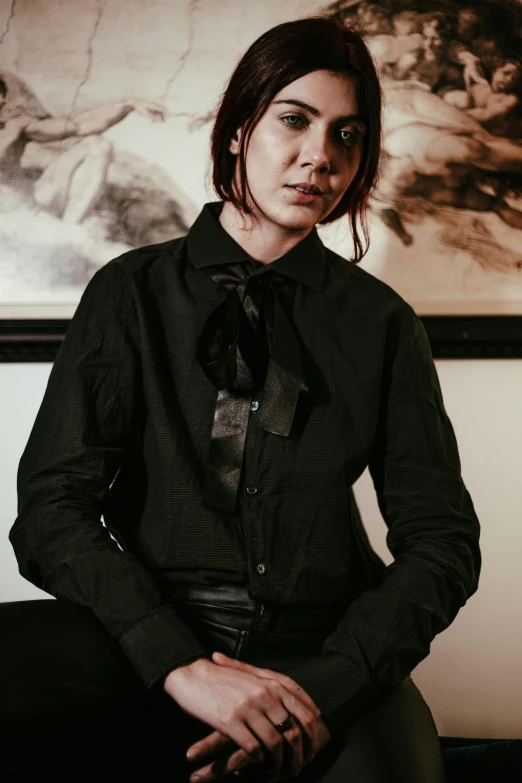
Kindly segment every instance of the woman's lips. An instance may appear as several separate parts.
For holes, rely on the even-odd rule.
[[[290,186],[284,186],[291,191],[294,197],[298,202],[303,203],[312,203],[322,198],[322,193],[306,193],[297,189],[297,188]]]

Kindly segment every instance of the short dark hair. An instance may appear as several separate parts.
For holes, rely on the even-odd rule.
[[[253,43],[243,56],[232,74],[221,100],[211,137],[212,181],[216,192],[222,200],[231,202],[244,213],[250,213],[246,195],[246,151],[250,135],[273,99],[285,86],[311,72],[321,70],[347,75],[355,78],[359,108],[365,119],[367,128],[364,137],[361,163],[357,174],[335,209],[321,223],[329,223],[346,214],[349,218],[355,251],[353,261],[358,264],[368,250],[367,207],[369,195],[377,176],[381,144],[381,116],[382,96],[380,84],[372,58],[363,40],[356,32],[329,18],[316,16],[281,24],[267,31]],[[236,158],[229,150],[230,142],[238,127],[243,129],[237,162],[239,166],[239,194],[234,189]],[[364,248],[358,231],[358,220],[361,224],[365,243]]]

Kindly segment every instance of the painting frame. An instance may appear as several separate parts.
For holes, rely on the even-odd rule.
[[[85,33],[96,39],[98,69],[75,85],[69,74],[83,75],[85,63],[82,46],[62,52],[60,37],[42,53],[50,73],[60,76],[60,90],[48,79],[26,83],[20,73],[37,75],[43,66],[40,54],[36,62],[31,47],[19,51],[12,35],[7,40],[4,80],[4,120],[21,109],[43,122],[68,117],[70,112],[106,112],[105,124],[91,133],[90,143],[102,142],[112,150],[110,173],[102,197],[86,211],[102,238],[121,244],[121,252],[185,234],[198,211],[197,206],[204,196],[201,188],[186,189],[184,184],[185,142],[196,150],[208,144],[209,125],[215,107],[212,102],[230,65],[221,72],[217,66],[214,82],[201,81],[202,89],[194,90],[190,70],[185,68],[188,55],[197,63],[197,51],[192,45],[195,17],[179,12],[179,29],[185,30],[173,50],[179,54],[179,66],[174,76],[158,65],[154,92],[149,79],[138,81],[142,71],[134,73],[138,99],[125,99],[117,75],[103,58],[110,50],[110,9],[105,9],[107,25],[100,25],[103,8],[85,15]],[[382,230],[370,271],[410,302],[425,325],[435,359],[522,358],[522,285],[518,297],[497,298],[499,281],[484,289],[480,278],[467,279],[462,270],[470,261],[460,246],[467,230],[462,220],[468,203],[448,204],[441,197],[440,170],[431,170],[417,149],[410,177],[396,175],[402,190],[393,187],[395,179],[381,176],[383,184],[372,205],[372,213]],[[519,0],[487,0],[474,4],[464,0],[384,0],[324,0],[323,12],[364,35],[388,90],[397,89],[398,117],[403,119],[410,134],[417,130],[416,99],[427,110],[432,100],[449,111],[469,109],[457,103],[481,74],[490,87],[502,61],[513,64],[512,43],[522,39],[522,6]],[[24,289],[22,307],[0,309],[0,362],[53,362],[72,318],[71,299],[64,299],[64,293],[49,306],[31,301]],[[424,268],[439,269],[441,263],[458,258],[458,272],[468,289],[477,296],[475,310],[467,300],[445,302],[442,289],[439,303],[436,277],[421,278],[413,274],[417,225],[410,211],[419,202],[418,226],[426,222],[433,233],[443,225],[445,246],[453,249],[439,257],[439,234],[431,233],[421,248]],[[502,220],[503,231],[522,229],[522,176],[519,202],[512,196],[519,184],[511,182],[512,170],[505,165],[498,182],[480,181],[482,198],[496,199],[503,209],[482,209],[486,220]],[[28,146],[22,173],[30,178],[49,171],[56,160],[67,161],[82,140],[72,137]],[[388,130],[391,139],[386,150],[388,166],[403,161],[403,147],[414,149],[399,120]],[[498,235],[481,222],[471,233],[474,251],[489,254]],[[81,264],[97,264],[117,255],[116,249],[96,247],[97,255],[71,266],[73,278],[64,278],[64,286],[76,284],[75,275],[87,275]],[[517,94],[516,119],[522,124],[522,62],[511,86],[498,87],[501,94]],[[515,253],[493,248],[503,263],[515,259],[522,284],[522,266],[517,247]],[[401,285],[417,280],[432,297],[425,302],[418,298],[420,289],[402,291]],[[41,21],[46,30],[55,31],[53,4],[47,4]],[[54,66],[59,53],[68,58],[67,76]],[[64,217],[57,205],[51,205],[39,218]],[[143,55],[151,58],[149,66],[160,61],[144,44]],[[160,234],[149,235],[149,225],[160,220]],[[454,279],[438,273],[446,288],[454,286]],[[486,135],[495,141],[501,131],[490,127]],[[171,139],[177,135],[185,141],[172,150]],[[452,198],[469,186],[453,185]],[[5,37],[14,18],[11,12],[6,19]],[[504,44],[501,60],[496,61],[500,43]],[[99,156],[105,147],[98,144],[95,152]],[[427,137],[426,125],[421,122],[423,137]],[[61,261],[60,274],[69,267]],[[198,76],[207,79],[207,67]],[[167,115],[170,123],[167,130],[163,129]],[[153,119],[162,121],[154,123],[154,136],[150,124]],[[126,194],[132,191],[132,200],[127,203]],[[68,97],[74,87],[72,105]],[[427,203],[432,211],[422,211]],[[17,13],[18,24],[24,15]],[[474,219],[476,210],[468,209]]]
[[[430,315],[421,317],[429,338],[434,359],[522,359],[522,316],[512,315],[481,316],[477,315],[455,316],[444,316]],[[70,319],[0,319],[0,362],[53,363],[70,324]]]

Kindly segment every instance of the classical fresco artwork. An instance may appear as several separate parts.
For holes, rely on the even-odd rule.
[[[186,232],[188,225],[164,175],[136,158],[114,150],[114,146],[102,133],[123,120],[131,112],[136,112],[153,122],[164,121],[166,112],[162,105],[145,99],[117,101],[104,107],[87,110],[76,116],[54,116],[46,111],[26,82],[9,71],[0,72],[0,105],[3,110],[3,128],[0,132],[0,161],[2,180],[1,200],[3,244],[2,284],[8,285],[10,278],[18,285],[29,284],[37,274],[41,285],[84,285],[98,265],[114,254],[140,245],[163,241]],[[26,254],[33,242],[25,244],[24,237],[40,230],[53,233],[53,241],[47,250],[37,243],[30,256]],[[9,242],[9,226],[14,228]]]
[[[103,73],[98,73],[94,81],[96,94],[82,101],[82,93],[91,78],[95,60],[94,43],[108,3],[77,2],[74,13],[60,20],[60,14],[71,9],[70,4],[42,2],[12,2],[0,40],[0,316],[70,317],[87,282],[100,265],[134,247],[163,241],[185,234],[198,211],[161,161],[147,160],[147,132],[152,125],[165,124],[171,111],[167,102],[136,94],[131,67],[127,78],[120,68],[112,99],[103,95]],[[129,129],[140,141],[129,149],[129,131],[119,138],[110,136],[131,114],[142,121]],[[51,47],[37,47],[41,58],[38,63],[34,44],[44,31],[49,35]],[[61,90],[68,92],[69,101],[53,99],[58,108],[52,111],[49,98]],[[75,26],[77,48],[64,54]]]
[[[209,184],[208,143],[216,106],[229,76],[242,53],[259,34],[277,23],[316,13],[332,16],[363,33],[381,75],[385,100],[384,148],[381,176],[372,197],[370,217],[371,248],[362,265],[400,292],[420,314],[522,314],[522,3],[497,0],[471,3],[441,0],[409,0],[314,2],[307,0],[228,0],[220,4],[209,0],[134,0],[76,0],[74,5],[63,0],[12,0],[0,4],[0,318],[70,318],[94,270],[127,250],[184,235],[206,201],[216,198]],[[351,247],[347,228],[339,223],[319,229],[324,241],[348,259]]]
[[[399,240],[392,252],[383,254],[396,269],[393,282],[424,312],[522,312],[522,6],[517,2],[450,2],[426,0],[386,0],[382,2],[337,2],[327,9],[343,22],[364,34],[380,73],[386,102],[383,163],[380,181],[372,200],[372,215]],[[416,278],[401,283],[401,266]]]

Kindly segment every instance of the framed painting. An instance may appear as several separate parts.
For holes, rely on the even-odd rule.
[[[382,167],[370,204],[370,249],[361,265],[399,292],[424,320],[435,357],[522,357],[522,4],[516,0],[386,0],[382,3],[353,0],[264,0],[263,4],[231,0],[225,6],[206,0],[136,0],[76,0],[74,16],[63,14],[63,0],[11,0],[0,7],[0,361],[53,361],[84,288],[98,267],[128,250],[184,235],[206,201],[216,199],[209,185],[209,139],[217,103],[230,74],[245,48],[264,30],[282,21],[319,13],[354,28],[364,36],[381,77],[385,104]],[[351,251],[348,232],[339,222],[319,230],[324,242],[349,260]]]

